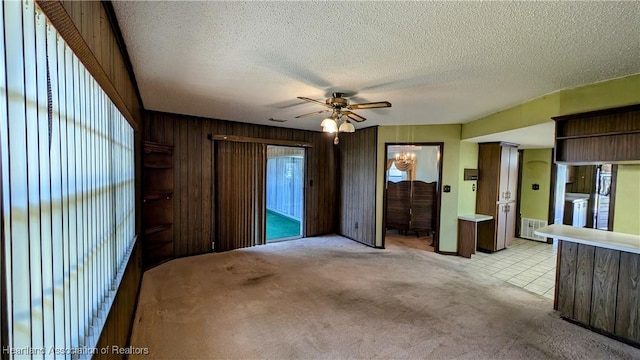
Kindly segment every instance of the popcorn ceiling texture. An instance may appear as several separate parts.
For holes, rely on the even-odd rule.
[[[296,100],[297,95],[322,100],[335,90],[355,94],[353,102],[389,100],[394,106],[390,109],[362,110],[357,112],[369,120],[356,126],[464,123],[485,115],[555,91],[640,72],[640,2],[259,2],[164,2],[114,1],[114,6],[146,109],[269,125],[318,130],[322,115],[297,120],[294,116],[323,109],[316,105]],[[267,118],[288,119],[285,123],[268,122]]]

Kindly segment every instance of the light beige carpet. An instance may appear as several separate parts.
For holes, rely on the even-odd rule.
[[[385,250],[372,249],[341,237],[331,236],[296,240],[229,252],[178,259],[145,272],[131,340],[131,346],[148,348],[149,355],[129,358],[138,359],[343,359],[401,358],[422,359],[537,359],[560,358],[585,359],[639,359],[640,350],[592,332],[560,319],[549,300],[498,280],[462,267],[450,257],[404,247],[392,246]]]

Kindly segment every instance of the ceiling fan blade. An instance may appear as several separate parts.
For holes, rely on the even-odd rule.
[[[301,115],[294,117],[297,118],[301,118],[306,117],[323,113],[332,111],[330,110],[321,110],[319,111],[318,111]]]
[[[332,106],[323,102],[316,100],[305,97],[298,97],[298,99],[299,99],[310,102],[318,104],[325,107],[331,108]]]
[[[344,115],[357,122],[362,122],[366,120],[367,119],[359,115],[349,111],[343,112]]]
[[[353,104],[349,105],[347,108],[351,110],[366,109],[380,108],[384,108],[391,107],[391,103],[387,101],[382,101],[384,102],[373,102],[369,103]]]

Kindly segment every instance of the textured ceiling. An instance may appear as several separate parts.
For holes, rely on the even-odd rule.
[[[263,2],[171,2],[113,1],[114,6],[146,109],[294,128],[320,130],[321,115],[300,119],[293,116],[319,110],[323,107],[295,99],[299,95],[321,100],[335,90],[353,94],[352,102],[389,100],[393,108],[356,111],[369,120],[355,126],[463,123],[554,91],[640,72],[640,2]],[[283,123],[269,122],[269,118],[288,120]]]

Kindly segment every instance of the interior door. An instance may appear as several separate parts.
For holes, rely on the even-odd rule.
[[[221,141],[215,141],[215,189],[216,205],[215,226],[216,230],[215,251],[224,251],[263,244],[265,243],[265,185],[266,163],[266,145],[257,143]]]

